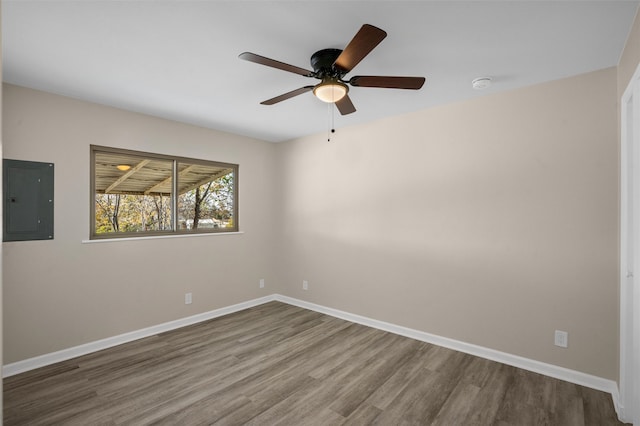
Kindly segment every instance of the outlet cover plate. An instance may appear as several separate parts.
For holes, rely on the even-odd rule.
[[[561,347],[566,348],[568,347],[568,332],[564,331],[556,330],[555,333],[554,345]]]

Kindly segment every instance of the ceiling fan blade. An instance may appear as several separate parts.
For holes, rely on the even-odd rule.
[[[261,102],[260,104],[265,105],[272,105],[288,99],[302,94],[307,92],[313,90],[314,86],[306,86],[301,88],[300,88]]]
[[[338,57],[334,63],[334,66],[344,73],[348,73],[387,36],[386,32],[372,25],[364,24],[360,29]]]
[[[421,88],[425,82],[425,77],[407,77],[385,76],[354,76],[348,81],[352,86],[363,87],[391,88],[400,89],[410,89],[417,90]]]
[[[341,114],[342,115],[346,115],[352,113],[356,111],[356,109],[353,104],[348,95],[345,95],[343,98],[336,102],[334,103]]]
[[[313,75],[312,71],[285,63],[273,59],[267,58],[253,53],[247,52],[239,54],[239,58],[245,60],[267,66],[286,71],[309,77]]]

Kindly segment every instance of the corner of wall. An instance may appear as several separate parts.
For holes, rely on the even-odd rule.
[[[640,7],[636,13],[635,19],[630,31],[624,48],[618,61],[617,74],[618,100],[619,100],[629,84],[634,73],[640,61]]]

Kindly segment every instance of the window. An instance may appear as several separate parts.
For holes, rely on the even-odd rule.
[[[237,189],[238,165],[96,146],[91,145],[91,239],[126,237],[238,231],[238,193]]]

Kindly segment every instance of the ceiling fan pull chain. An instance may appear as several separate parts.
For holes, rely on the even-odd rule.
[[[334,124],[335,118],[335,109],[331,103],[329,107],[330,108],[331,114],[331,133],[335,133],[335,122]]]
[[[327,141],[330,142],[331,140],[331,133],[335,131],[333,128],[332,124],[332,108],[333,104],[331,103],[327,103],[328,111],[328,118],[327,116],[328,121],[327,136]]]

